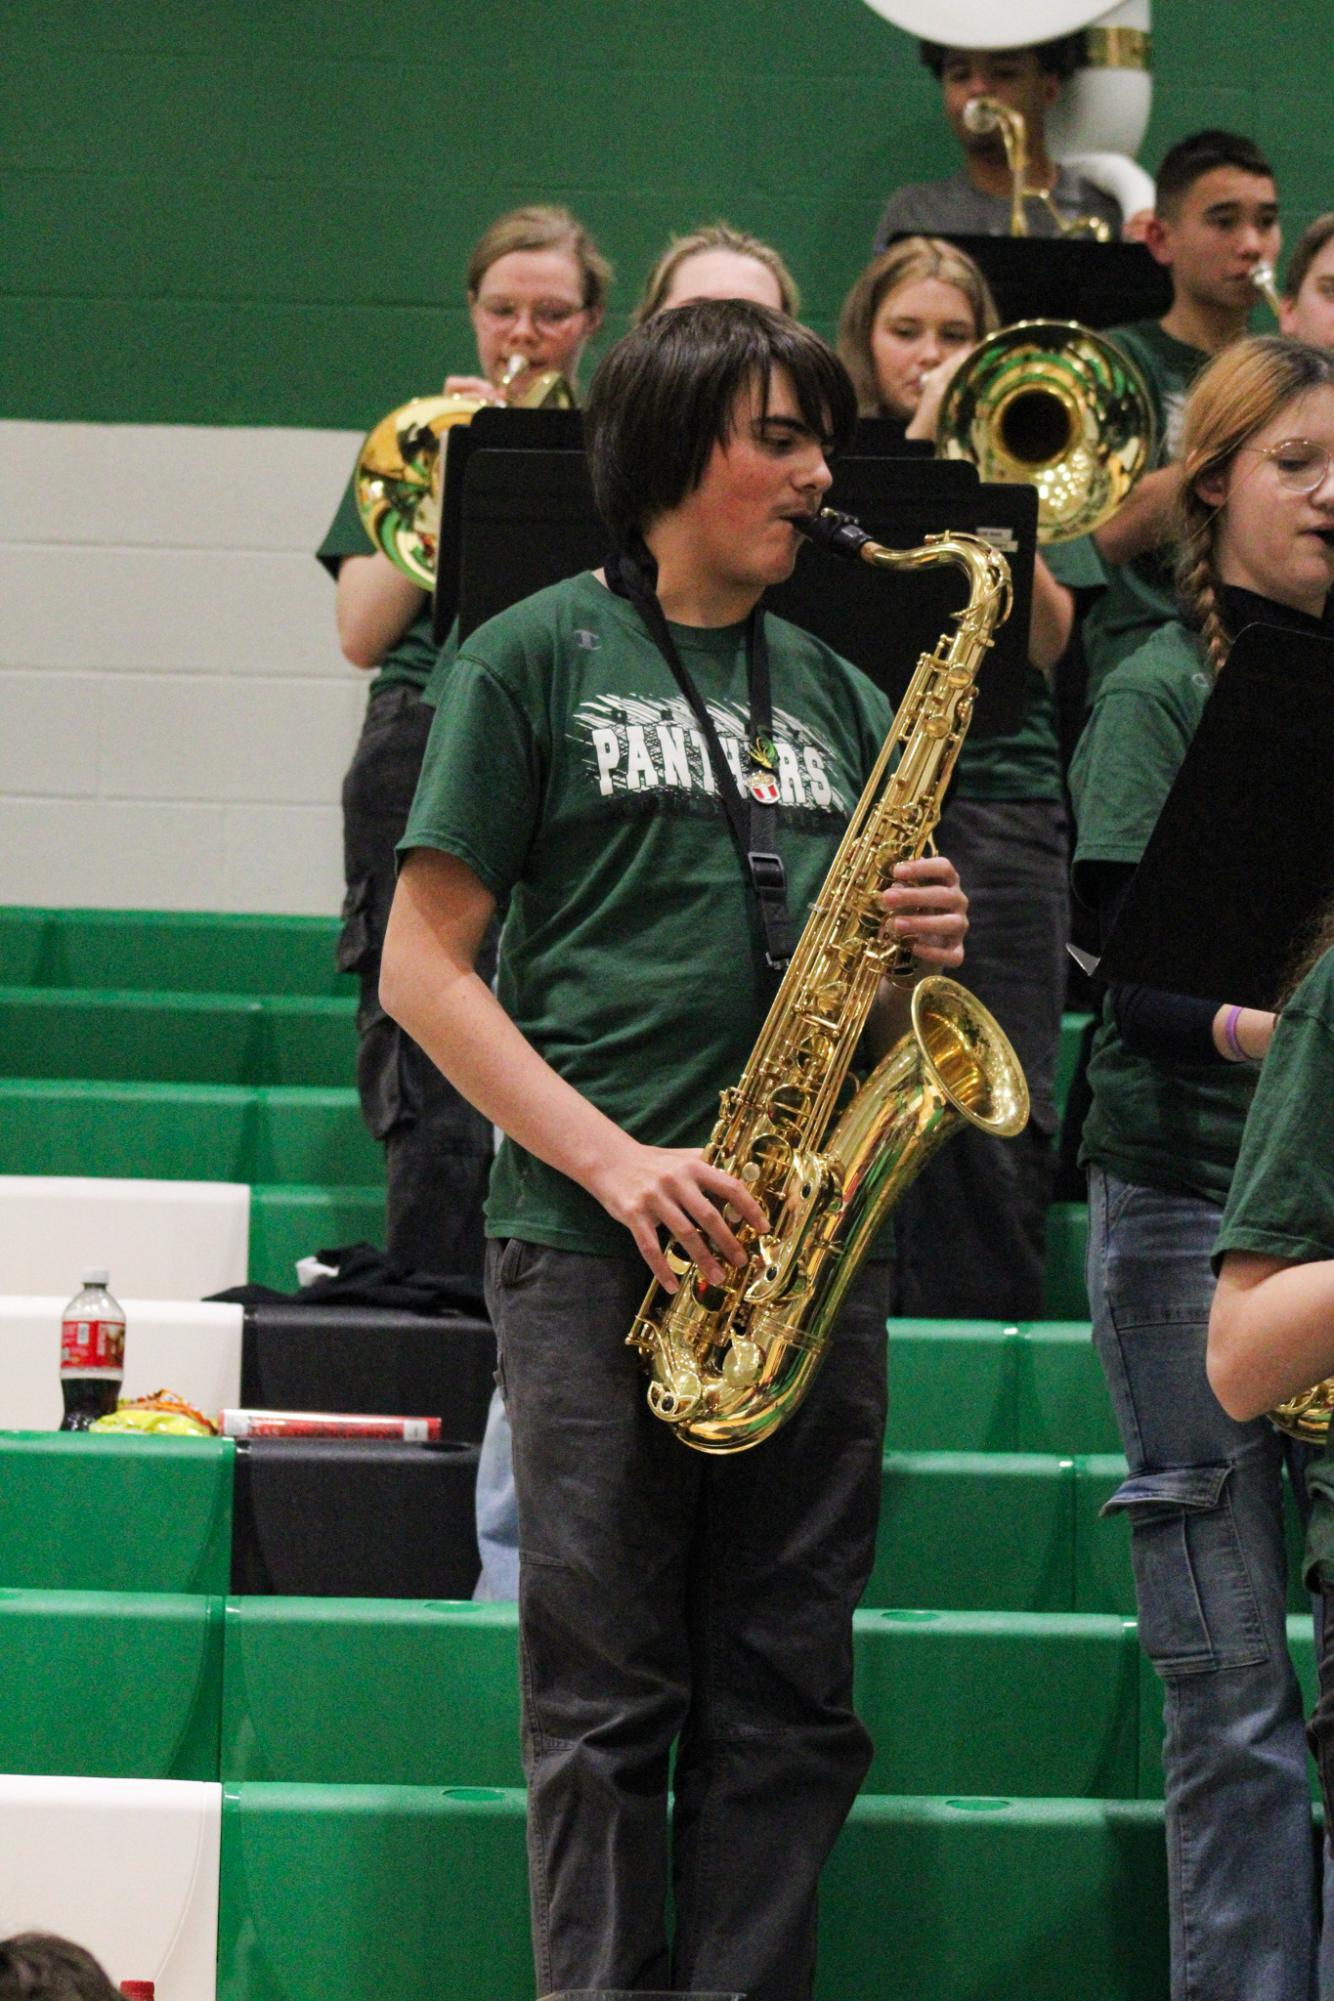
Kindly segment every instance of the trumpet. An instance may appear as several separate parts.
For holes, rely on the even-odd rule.
[[[456,425],[468,423],[490,400],[475,394],[449,394],[415,398],[388,413],[369,432],[361,448],[353,481],[358,511],[372,543],[414,583],[428,592],[434,585],[439,528],[444,435]],[[514,399],[507,394],[528,368],[526,358],[511,354],[496,385],[501,400],[519,408],[572,407],[574,399],[570,385],[557,370],[541,371]]]
[[[984,338],[957,369],[943,396],[937,427],[937,455],[973,462],[984,480],[1033,483],[1039,496],[1038,541],[1046,546],[1089,534],[1119,508],[1144,470],[1153,462],[1157,427],[1143,376],[1128,356],[1101,335],[1072,321],[1019,321]]]
[[[1112,231],[1104,219],[1091,215],[1066,218],[1057,209],[1049,190],[1027,187],[1028,147],[1026,122],[1022,114],[993,97],[984,95],[972,99],[964,106],[963,121],[970,131],[980,134],[999,130],[1011,179],[1010,236],[1027,238],[1029,231],[1025,205],[1030,199],[1043,205],[1055,223],[1060,236],[1083,236],[1100,243],[1111,241]]]
[[[1273,266],[1263,261],[1254,266],[1250,275],[1251,283],[1268,304],[1276,319],[1280,317],[1280,297],[1278,292],[1276,276]]]

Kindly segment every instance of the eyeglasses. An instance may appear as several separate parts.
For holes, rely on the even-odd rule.
[[[1329,473],[1333,456],[1328,448],[1307,440],[1288,440],[1269,447],[1245,447],[1250,451],[1271,461],[1275,468],[1279,484],[1287,491],[1302,494],[1313,492],[1322,485]]]
[[[486,321],[498,329],[511,327],[524,311],[528,312],[535,327],[541,331],[549,333],[559,332],[573,319],[586,310],[583,306],[556,301],[542,301],[529,305],[499,298],[477,300],[478,309]]]

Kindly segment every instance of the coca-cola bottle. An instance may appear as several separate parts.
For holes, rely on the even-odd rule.
[[[64,1408],[61,1431],[87,1430],[97,1418],[115,1410],[123,1376],[125,1333],[125,1314],[108,1289],[108,1271],[100,1267],[84,1271],[82,1288],[63,1310],[60,1371]]]

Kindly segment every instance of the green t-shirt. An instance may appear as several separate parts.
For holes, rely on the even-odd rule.
[[[1136,649],[1154,628],[1179,616],[1173,571],[1172,550],[1151,550],[1123,564],[1108,566],[1108,587],[1089,612],[1083,627],[1090,704],[1108,673]],[[1108,336],[1137,364],[1144,377],[1157,423],[1158,441],[1154,467],[1160,468],[1178,457],[1185,400],[1193,380],[1210,357],[1207,353],[1168,335],[1157,321],[1147,321],[1109,331]]]
[[[1059,800],[1063,797],[1061,759],[1054,704],[1049,685],[1041,673],[1030,665],[1027,669],[1023,714],[1015,732],[999,737],[967,736],[959,756],[954,790],[957,797],[980,800]],[[1085,537],[1041,551],[1056,580],[1079,592],[1099,590],[1106,584],[1106,570],[1091,538]]]
[[[1297,1263],[1334,1259],[1334,1150],[1330,1143],[1330,1123],[1334,1108],[1334,949],[1326,951],[1286,1005],[1262,1067],[1214,1253],[1216,1266],[1226,1251],[1248,1251]],[[1308,1585],[1334,1584],[1334,1452],[1330,1446],[1306,1474],[1313,1509],[1308,1528],[1305,1560]]]
[[[442,694],[400,854],[425,846],[459,856],[507,909],[498,980],[499,1001],[530,1042],[561,1076],[637,1139],[666,1147],[706,1143],[721,1090],[738,1081],[767,1009],[752,946],[758,923],[693,714],[635,611],[587,572],[541,592],[479,628],[462,647]],[[767,621],[779,786],[778,833],[793,924],[802,924],[893,719],[884,696],[863,676],[817,640],[772,615]],[[630,1238],[582,1188],[506,1140],[498,1151],[487,1208],[488,1233],[597,1253],[624,1253]],[[674,624],[671,632],[738,774],[749,709],[743,625],[708,631]]]
[[[439,705],[459,650],[460,619],[456,616],[451,624],[444,641],[438,652],[423,694],[423,700],[434,707]]]
[[[423,593],[421,607],[396,643],[383,657],[372,684],[372,693],[387,685],[405,684],[423,689],[436,663],[438,650],[432,636],[432,609],[430,593]],[[356,505],[354,472],[349,481],[329,529],[317,552],[317,558],[336,579],[342,558],[375,553],[375,546],[367,533]]]
[[[1056,800],[1062,797],[1060,756],[1052,698],[1042,675],[1030,665],[1026,670],[1024,709],[1017,729],[1005,735],[981,737],[969,732],[957,760],[954,797],[979,800]]]
[[[1074,864],[1074,889],[1089,903],[1087,870],[1098,863],[1138,864],[1204,709],[1212,684],[1192,635],[1177,621],[1158,630],[1104,682],[1071,763],[1070,783],[1078,833]],[[1166,1065],[1128,1050],[1117,1031],[1109,996],[1096,1034],[1089,1069],[1092,1103],[1084,1128],[1080,1160],[1097,1164],[1133,1183],[1197,1194],[1221,1203],[1227,1195],[1255,1078],[1251,1066],[1235,1064]]]

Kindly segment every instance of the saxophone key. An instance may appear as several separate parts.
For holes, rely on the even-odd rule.
[[[763,1358],[760,1348],[754,1341],[743,1337],[734,1337],[723,1362],[722,1373],[729,1386],[736,1388],[746,1387],[757,1380],[761,1369]]]

